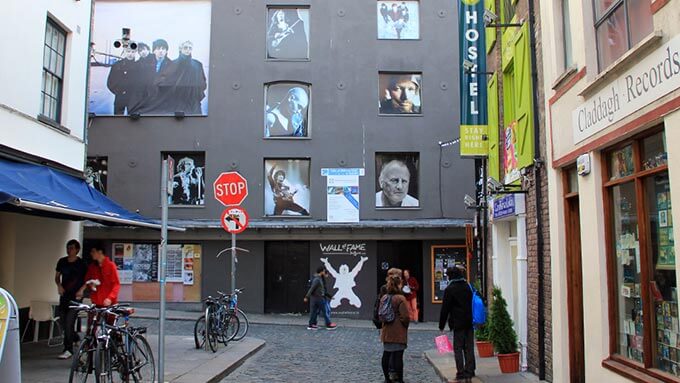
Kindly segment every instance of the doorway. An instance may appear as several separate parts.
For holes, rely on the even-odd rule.
[[[310,277],[310,259],[308,242],[287,241],[265,242],[265,313],[303,313],[307,311],[307,306],[302,299],[306,293],[307,283]]]
[[[569,360],[570,382],[575,383],[585,383],[584,337],[583,298],[582,263],[580,227],[579,199],[577,193],[570,193],[565,200],[566,239],[567,237],[566,254],[567,296],[569,332]]]
[[[378,292],[381,286],[385,284],[388,269],[393,267],[410,270],[411,276],[416,278],[420,285],[420,289],[417,294],[417,299],[419,310],[419,321],[422,321],[423,313],[423,276],[422,241],[379,241],[377,244],[377,281],[376,292]]]

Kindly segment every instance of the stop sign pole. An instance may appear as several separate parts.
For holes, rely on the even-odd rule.
[[[215,199],[227,207],[241,204],[248,194],[247,184],[247,180],[237,172],[222,172],[217,178],[213,184],[213,190]],[[231,234],[231,292],[234,293],[236,286],[236,235],[233,231]]]

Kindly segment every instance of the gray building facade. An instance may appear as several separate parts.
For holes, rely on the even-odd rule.
[[[237,171],[248,180],[249,195],[241,206],[249,212],[251,226],[237,237],[237,246],[251,251],[238,256],[236,285],[247,289],[239,305],[251,312],[297,312],[306,310],[302,302],[308,277],[326,258],[339,276],[333,278],[336,292],[346,295],[334,309],[339,315],[370,317],[376,290],[382,283],[387,267],[410,268],[422,286],[419,295],[422,320],[437,319],[440,307],[434,302],[434,246],[465,246],[465,224],[472,224],[471,214],[464,209],[463,196],[475,192],[474,160],[460,159],[457,147],[440,148],[439,142],[458,137],[459,101],[457,11],[449,1],[406,2],[411,8],[410,28],[418,28],[418,39],[378,39],[381,23],[397,25],[379,11],[383,2],[354,0],[281,2],[237,0],[210,4],[210,60],[201,64],[208,75],[206,95],[207,112],[200,116],[178,113],[162,116],[141,113],[131,116],[90,115],[88,156],[106,160],[106,193],[129,209],[137,209],[144,216],[160,218],[161,161],[165,154],[172,153],[176,162],[185,154],[199,158],[194,165],[202,167],[204,200],[197,204],[177,204],[170,207],[171,225],[187,227],[187,232],[170,234],[169,243],[201,245],[199,295],[177,300],[193,301],[229,287],[229,255],[215,256],[229,245],[230,236],[220,226],[220,215],[224,208],[213,196],[212,183],[222,171]],[[277,107],[268,100],[268,85],[295,83],[307,90],[306,137],[273,137],[265,128],[266,113]],[[308,161],[309,177],[303,182],[307,216],[289,212],[273,215],[269,210],[274,189],[268,179],[268,161],[284,162],[290,159]],[[365,168],[358,184],[359,223],[337,223],[327,222],[327,177],[321,176],[321,168]],[[380,191],[376,161],[404,154],[411,160],[409,185],[417,191],[417,207],[376,208],[376,192]],[[307,29],[309,59],[273,59],[266,44],[280,37],[267,37],[277,8],[307,10],[301,19]],[[381,108],[382,76],[410,76],[417,87],[419,113],[387,113]],[[158,232],[136,229],[86,226],[85,239],[113,243],[159,243]],[[360,262],[362,267],[350,280],[344,272],[351,274]],[[388,80],[387,87],[396,86]]]

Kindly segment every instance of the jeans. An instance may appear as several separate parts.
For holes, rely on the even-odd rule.
[[[459,330],[454,330],[453,335],[453,339],[454,353],[457,371],[456,378],[458,379],[475,377],[475,370],[476,368],[474,352],[474,332],[472,328]]]
[[[70,303],[66,302],[64,303],[60,303],[59,308],[60,323],[64,334],[64,339],[63,343],[64,351],[68,351],[73,353],[73,344],[75,340],[76,335],[75,330],[75,323],[77,316],[77,311],[69,308]]]
[[[330,325],[331,323],[330,319],[327,312],[325,308],[325,299],[313,298],[310,302],[310,314],[309,325],[311,326],[317,324],[317,318],[319,311],[323,314],[326,326]]]
[[[330,299],[326,298],[324,298],[324,302],[325,318],[328,318],[329,323],[331,322],[330,318],[331,314],[330,301]]]
[[[403,358],[404,350],[391,352],[383,351],[382,362],[382,368],[386,383],[387,382],[403,382]]]

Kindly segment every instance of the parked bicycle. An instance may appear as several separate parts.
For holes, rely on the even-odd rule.
[[[151,348],[143,334],[146,333],[146,327],[129,327],[129,316],[134,313],[134,309],[120,305],[115,305],[108,307],[99,307],[72,302],[71,308],[88,312],[88,326],[85,336],[73,358],[68,382],[86,382],[90,374],[94,375],[95,382],[153,382],[155,378],[155,363]],[[123,324],[118,325],[117,320],[123,317]]]
[[[209,347],[212,352],[217,352],[217,342],[227,345],[230,340],[234,339],[239,330],[239,318],[233,313],[229,311],[229,304],[223,295],[217,299],[210,296],[204,299],[206,305],[205,314],[197,319],[194,328],[194,333],[195,345],[197,349]]]
[[[235,289],[233,294],[227,294],[217,291],[223,298],[227,300],[228,308],[228,312],[234,314],[238,317],[239,321],[239,331],[233,339],[234,341],[238,341],[245,337],[248,331],[249,327],[249,322],[246,314],[242,310],[238,308],[238,295],[243,292],[244,288],[240,289]]]

